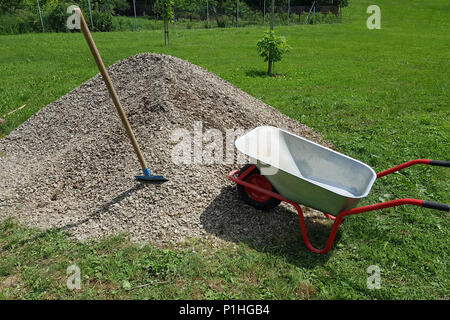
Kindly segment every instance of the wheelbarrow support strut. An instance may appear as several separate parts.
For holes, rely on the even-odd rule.
[[[320,250],[312,246],[309,240],[303,213],[300,205],[283,197],[279,194],[273,192],[244,181],[245,176],[255,168],[255,164],[247,170],[237,177],[238,170],[233,171],[228,174],[228,179],[253,190],[270,196],[291,204],[297,211],[303,240],[306,246],[310,251],[321,254],[327,253],[331,248],[338,228],[344,217],[365,212],[405,205],[412,205],[449,212],[450,210],[450,206],[446,204],[409,198],[399,199],[389,201],[346,210],[341,212],[336,216],[324,213],[326,217],[334,220],[331,230],[324,248]],[[376,178],[379,178],[416,164],[422,164],[447,167],[450,167],[450,162],[424,159],[415,160],[409,161],[397,166],[378,173]]]

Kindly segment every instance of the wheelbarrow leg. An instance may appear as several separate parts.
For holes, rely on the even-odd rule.
[[[341,212],[336,216],[329,235],[326,244],[324,248],[320,250],[312,246],[309,240],[302,210],[298,204],[290,201],[285,201],[294,206],[297,211],[302,235],[305,244],[310,251],[321,254],[327,253],[331,248],[334,241],[337,230],[344,217],[365,212],[389,208],[404,205],[412,205],[434,209],[448,212],[450,208],[449,206],[445,204],[426,201],[415,199],[406,198],[404,199],[399,199],[351,209]]]
[[[322,249],[318,249],[313,246],[310,242],[308,237],[306,225],[303,213],[301,207],[297,203],[289,201],[285,201],[292,205],[297,211],[302,237],[305,244],[307,248],[311,251],[315,253],[324,254],[328,252],[331,248],[334,241],[337,230],[342,221],[343,215],[339,215],[335,217],[332,215],[334,221],[329,235],[325,247]],[[327,216],[329,214],[324,214]]]

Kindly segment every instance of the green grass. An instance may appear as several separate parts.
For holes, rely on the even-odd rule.
[[[170,48],[163,48],[163,34],[159,31],[108,33],[95,33],[94,38],[107,65],[139,52],[162,52],[186,59],[211,71],[291,117],[314,128],[341,151],[370,165],[378,171],[414,158],[449,160],[449,86],[450,58],[448,29],[450,4],[447,0],[420,1],[378,0],[382,15],[382,30],[368,30],[365,25],[366,9],[372,1],[351,1],[351,6],[344,11],[344,23],[335,25],[289,26],[278,27],[276,32],[287,37],[293,49],[275,68],[280,77],[272,78],[262,76],[267,66],[256,55],[256,43],[263,33],[262,27],[224,29],[172,30]],[[54,230],[43,233],[22,227],[9,221],[3,222],[0,231],[0,298],[176,298],[329,299],[333,298],[382,299],[448,299],[450,295],[449,264],[450,226],[448,213],[412,207],[399,207],[350,217],[340,228],[338,240],[329,254],[322,256],[309,253],[301,241],[264,247],[250,241],[213,250],[207,242],[196,241],[178,249],[171,247],[160,249],[149,246],[141,248],[120,236],[97,242],[79,242],[67,239],[62,232]],[[0,37],[0,116],[26,103],[25,108],[6,118],[5,124],[0,124],[0,134],[7,134],[38,110],[76,87],[98,72],[81,34],[29,34]],[[396,198],[412,197],[449,203],[449,170],[445,168],[419,166],[379,179],[362,205]],[[81,267],[83,280],[81,291],[70,291],[65,287],[66,269],[73,262]],[[381,267],[381,290],[366,289],[366,270],[371,264]],[[126,290],[152,281],[158,284],[134,290]]]
[[[310,274],[293,265],[285,262],[283,258],[270,253],[260,253],[244,245],[237,246],[229,245],[216,250],[208,242],[194,241],[185,244],[184,249],[156,248],[149,246],[140,247],[129,242],[125,236],[114,236],[100,242],[85,242],[69,241],[62,232],[53,230],[42,232],[21,227],[8,220],[0,224],[0,245],[2,249],[2,259],[0,263],[0,279],[8,279],[9,286],[5,288],[0,287],[0,299],[17,298],[26,299],[69,298],[92,299],[121,299],[126,298],[141,299],[250,299],[255,297],[276,299],[303,298],[311,298],[318,291],[312,286],[311,281],[301,276]],[[73,291],[66,289],[67,266],[75,264],[81,269],[81,289]]]

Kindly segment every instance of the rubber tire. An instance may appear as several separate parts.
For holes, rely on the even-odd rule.
[[[268,200],[264,202],[260,202],[255,200],[250,197],[246,191],[244,186],[237,184],[237,190],[239,195],[242,201],[251,206],[259,210],[265,211],[270,210],[278,206],[281,202],[281,200],[272,197]],[[253,164],[247,164],[239,171],[238,176],[245,172]],[[250,172],[247,176],[254,174],[260,174],[259,169],[255,167],[255,169]],[[276,189],[272,185],[272,192],[278,193]],[[245,182],[245,177],[244,180]]]

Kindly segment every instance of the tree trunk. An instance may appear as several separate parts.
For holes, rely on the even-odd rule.
[[[164,36],[165,46],[168,46],[169,42],[169,36],[168,25],[168,21],[164,21]]]
[[[272,60],[269,59],[268,64],[268,71],[267,73],[270,77],[272,74],[272,64],[273,64]]]

